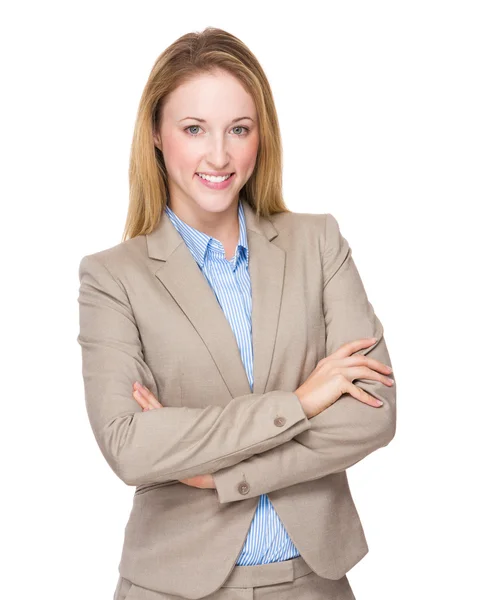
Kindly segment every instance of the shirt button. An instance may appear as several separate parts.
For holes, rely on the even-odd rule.
[[[286,418],[284,417],[278,417],[274,419],[274,424],[278,427],[282,427],[286,422]]]
[[[249,484],[246,482],[241,482],[240,484],[239,482],[238,489],[239,493],[243,495],[247,494],[249,492],[250,488]]]

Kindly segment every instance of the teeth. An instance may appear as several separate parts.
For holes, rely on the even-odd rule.
[[[224,181],[229,178],[232,174],[225,176],[212,176],[204,174],[198,173],[197,174],[198,176],[208,181],[216,183]]]

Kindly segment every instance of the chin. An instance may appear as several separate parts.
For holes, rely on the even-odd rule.
[[[210,190],[208,194],[199,194],[196,196],[192,195],[193,202],[199,206],[203,210],[210,212],[221,212],[229,208],[233,204],[237,202],[239,194],[237,193],[237,197],[223,194],[220,192],[216,192],[212,195]]]
[[[197,202],[200,208],[208,212],[216,213],[223,212],[235,203],[233,200],[225,201],[220,201],[210,200],[207,202]]]

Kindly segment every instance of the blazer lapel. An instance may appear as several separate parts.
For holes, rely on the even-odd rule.
[[[277,335],[284,278],[286,252],[272,242],[278,235],[278,231],[269,219],[262,217],[258,218],[253,208],[244,199],[243,203],[246,221],[249,250],[249,269],[252,292],[252,334],[254,358],[253,372],[254,376],[253,392],[259,394],[265,394]]]
[[[173,226],[166,213],[162,211],[160,221],[154,230],[146,236],[149,257],[157,261],[154,274],[165,287],[190,321],[208,349],[232,397],[248,394],[252,392],[233,331],[212,289],[177,230]],[[277,332],[283,285],[285,261],[285,252],[270,242],[279,234],[270,220],[264,217],[258,218],[254,209],[243,199],[249,250],[249,270],[252,293],[252,336],[254,356],[254,380],[253,393],[265,394]]]

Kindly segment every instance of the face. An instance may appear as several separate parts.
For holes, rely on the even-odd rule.
[[[169,205],[183,220],[194,223],[201,222],[212,223],[221,218],[235,213],[240,191],[252,174],[256,160],[259,142],[258,119],[254,101],[236,78],[226,72],[216,71],[211,74],[201,74],[182,84],[167,96],[162,112],[160,127],[154,134],[154,143],[162,151],[168,175]],[[196,173],[209,174],[213,172],[232,175],[227,182],[207,185]]]

